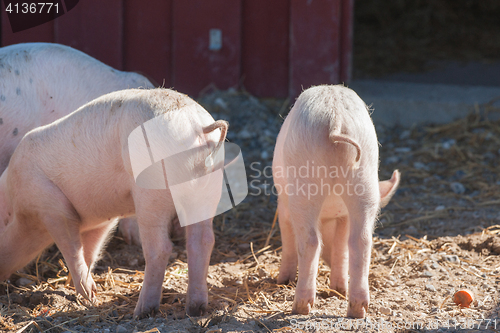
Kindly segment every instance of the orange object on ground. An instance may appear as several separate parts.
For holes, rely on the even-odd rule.
[[[470,307],[470,306],[474,300],[474,294],[469,290],[458,290],[454,295],[453,300],[458,306],[463,307]]]

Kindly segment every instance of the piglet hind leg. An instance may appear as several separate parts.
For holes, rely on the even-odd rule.
[[[365,318],[369,304],[369,286],[368,282],[369,268],[371,258],[372,236],[373,225],[378,211],[378,207],[372,205],[376,200],[368,198],[368,196],[351,197],[350,199],[345,200],[349,213],[349,235],[348,239],[349,257],[349,280],[348,305],[347,316],[355,318]]]
[[[296,244],[298,255],[298,278],[296,291],[292,311],[293,314],[308,314],[314,303],[316,291],[316,280],[321,249],[321,238],[318,221],[324,197],[317,195],[313,197],[309,198],[305,195],[296,195],[290,197],[290,216],[295,235],[302,235],[296,238]]]
[[[134,311],[134,317],[141,318],[157,312],[160,304],[162,292],[162,287],[166,268],[173,246],[169,238],[168,228],[168,224],[171,217],[166,220],[157,218],[154,214],[143,214],[137,213],[142,245],[145,261],[145,272],[144,279],[138,302]]]
[[[208,269],[211,255],[215,240],[212,225],[212,219],[204,221],[186,226],[186,242],[188,261],[188,287],[186,301],[186,313],[190,316],[199,316],[206,313],[208,304],[208,294],[207,281]]]
[[[277,283],[280,284],[287,284],[290,282],[294,281],[297,273],[298,258],[294,232],[291,224],[288,203],[288,198],[285,193],[280,193],[278,201],[278,217],[281,235],[282,245],[282,256]]]

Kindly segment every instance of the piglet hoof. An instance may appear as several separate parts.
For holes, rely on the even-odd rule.
[[[368,310],[368,303],[367,301],[359,302],[357,303],[353,301],[349,301],[349,304],[347,312],[347,317],[354,318],[365,318],[366,314]]]
[[[346,295],[347,295],[346,289],[342,288],[339,288],[331,287],[329,288],[333,291],[329,291],[328,294],[330,297],[334,296],[340,299],[346,299]]]
[[[8,278],[12,275],[10,273],[6,274],[8,273],[1,273],[0,271],[0,282],[5,282],[3,281],[8,282],[6,281],[10,279]]]
[[[314,300],[304,300],[300,301],[294,300],[293,306],[292,309],[292,314],[301,314],[305,315],[309,314],[314,302]]]
[[[207,313],[207,303],[203,302],[201,303],[196,303],[188,304],[188,306],[186,308],[186,312],[188,316],[192,317],[196,317],[201,316]]]
[[[134,318],[139,319],[145,318],[148,317],[153,317],[158,313],[159,307],[153,307],[155,306],[149,307],[144,307],[139,305],[141,304],[138,304],[135,309],[134,312]]]
[[[90,277],[85,284],[83,280],[76,282],[75,288],[76,292],[82,296],[92,304],[95,302],[97,289],[94,280]]]
[[[208,291],[205,286],[201,286],[199,289],[191,285],[188,289],[186,296],[186,315],[193,317],[201,316],[207,313],[208,301]]]
[[[295,277],[296,273],[281,272],[280,270],[280,272],[277,279],[277,284],[280,285],[286,285],[290,283],[291,282],[295,281]]]
[[[286,285],[290,283],[290,280],[287,278],[278,277],[277,282],[278,285]]]

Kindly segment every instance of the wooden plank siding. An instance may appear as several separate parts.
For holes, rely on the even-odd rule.
[[[284,98],[288,96],[289,64],[289,27],[290,23],[289,16],[289,0],[253,0],[244,2],[243,13],[242,57],[242,83],[244,88],[257,96],[271,96]]]
[[[317,1],[291,0],[290,67],[289,94],[296,97],[302,90],[319,83],[339,83],[340,55],[340,0],[325,0]]]
[[[203,89],[212,86],[225,90],[230,87],[243,88],[258,97],[296,97],[303,89],[315,84],[332,84],[350,81],[352,50],[353,0],[156,0],[143,1],[139,0],[80,0],[73,9],[55,20],[18,33],[12,33],[4,7],[0,19],[0,42],[2,46],[26,42],[56,42],[74,47],[117,69],[141,72],[154,80],[158,85],[173,88],[196,97]],[[219,29],[222,33],[222,46],[220,50],[209,50],[209,29]]]
[[[211,83],[221,90],[238,85],[240,73],[241,45],[241,1],[227,0],[213,0],[209,1],[203,0],[174,0],[173,37],[173,85],[175,89],[195,95]],[[209,50],[209,29],[220,29],[222,33],[222,48],[217,51]]]
[[[84,52],[117,69],[123,69],[123,7],[122,0],[81,0],[76,7],[64,15],[55,20],[55,42],[71,46]]]
[[[124,0],[124,69],[130,71],[136,71],[149,77],[159,86],[172,87],[172,16],[172,0],[148,0],[148,7],[143,0]]]
[[[351,78],[352,68],[352,54],[353,32],[354,8],[354,0],[342,0],[341,5],[341,16],[340,39],[340,51],[341,61],[339,83],[346,83],[350,82]]]

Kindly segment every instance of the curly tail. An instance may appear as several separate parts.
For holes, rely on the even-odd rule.
[[[221,120],[219,120],[203,128],[203,134],[207,134],[217,129],[221,129],[221,134],[218,145],[215,149],[216,151],[221,146],[226,137],[227,132],[228,128],[229,125],[227,121]]]
[[[357,155],[355,161],[356,165],[359,161],[361,156],[361,150],[359,144],[355,141],[343,135],[331,134],[330,135],[330,139],[334,144],[337,143],[346,143],[350,144],[356,149]]]

